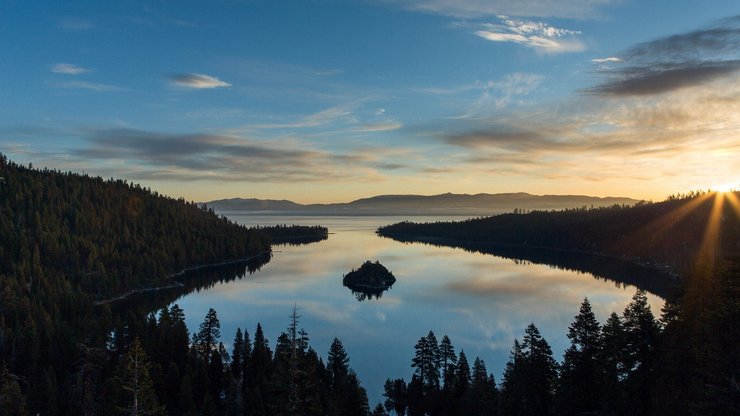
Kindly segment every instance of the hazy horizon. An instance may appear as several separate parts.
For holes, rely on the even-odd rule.
[[[413,193],[405,194],[386,194],[368,195],[348,200],[334,200],[326,202],[304,202],[287,197],[279,198],[259,198],[248,196],[239,196],[229,197],[205,201],[196,201],[200,203],[234,200],[258,200],[283,201],[292,202],[303,205],[338,204],[344,204],[360,200],[369,199],[380,197],[405,197],[410,196],[427,197],[431,197],[447,195],[466,196],[489,195],[520,194],[524,194],[533,196],[548,197],[589,197],[605,199],[634,199],[638,201],[640,200],[629,196],[609,195],[602,197],[592,195],[576,194],[535,194],[527,192],[521,192],[489,193],[485,192],[471,193],[443,192],[442,193],[426,194]]]

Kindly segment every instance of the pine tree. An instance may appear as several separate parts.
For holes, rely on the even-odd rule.
[[[203,360],[208,361],[210,358],[212,351],[216,350],[217,344],[220,337],[220,322],[218,319],[216,311],[212,308],[210,308],[205,317],[203,322],[200,324],[198,332],[193,337],[193,347],[198,357]]]
[[[164,410],[159,404],[149,373],[150,367],[149,359],[137,337],[132,344],[128,352],[123,358],[121,365],[121,387],[127,394],[127,400],[121,408],[123,413],[131,416],[148,415],[164,415]]]
[[[455,388],[455,398],[458,400],[462,398],[470,387],[471,379],[471,374],[469,364],[465,354],[463,350],[461,350],[457,362],[458,362],[455,374],[456,381]]]
[[[464,398],[463,410],[466,415],[477,416],[496,414],[498,409],[497,397],[498,393],[493,376],[488,374],[484,361],[477,357],[474,361],[471,386]]]
[[[440,360],[441,368],[443,371],[443,389],[447,391],[452,390],[455,384],[456,374],[457,357],[450,339],[447,335],[444,335],[440,344]]]
[[[384,386],[384,396],[386,399],[384,403],[385,409],[389,412],[394,411],[397,416],[404,416],[407,406],[407,387],[405,381],[402,379],[397,379],[393,380],[387,379]]]
[[[340,340],[336,338],[334,338],[329,351],[327,359],[327,369],[330,375],[331,383],[332,388],[336,391],[340,389],[347,382],[347,378],[349,373],[349,358]]]
[[[654,371],[656,348],[660,331],[658,323],[651,311],[644,291],[638,290],[633,297],[631,302],[625,309],[623,316],[624,331],[626,343],[624,360],[625,370],[628,376],[625,382],[628,410],[633,415],[638,416],[651,414],[652,410],[651,401],[652,389],[655,383]]]
[[[530,410],[529,414],[543,416],[550,414],[552,410],[552,402],[557,380],[557,372],[558,366],[553,357],[551,348],[545,339],[540,335],[539,331],[534,324],[530,324],[525,331],[525,335],[522,344],[522,348],[525,367],[527,371],[525,380],[527,385],[525,389],[530,397],[529,404],[526,408]]]
[[[416,368],[415,374],[418,375],[420,380],[424,386],[425,392],[437,390],[439,386],[440,350],[435,336],[433,332],[429,331],[428,336],[420,338],[415,347],[415,355],[412,361],[412,367]]]
[[[523,383],[524,373],[523,369],[524,363],[524,359],[521,345],[517,338],[515,339],[503,376],[502,382],[501,401],[501,413],[505,415],[519,415],[520,413],[522,404],[525,399],[525,393]]]
[[[367,396],[364,388],[362,388],[356,375],[349,367],[349,358],[340,340],[335,338],[330,347],[327,359],[326,369],[329,374],[332,406],[330,406],[330,414],[347,416],[354,415],[367,415],[369,411]]]
[[[557,379],[557,364],[553,357],[550,346],[542,337],[534,324],[530,324],[525,331],[525,335],[521,344],[515,341],[511,359],[504,374],[503,386],[502,409],[504,414],[531,416],[545,416],[552,413],[552,405]]]
[[[240,328],[237,328],[233,344],[233,348],[230,365],[232,376],[237,380],[238,384],[241,384],[242,371],[244,352],[244,340],[242,332]]]
[[[599,357],[601,350],[601,328],[593,312],[588,299],[584,299],[579,312],[574,321],[570,326],[567,336],[571,341],[570,347],[566,350],[563,363],[561,367],[560,380],[558,391],[558,406],[560,414],[567,415],[594,414],[599,410],[602,403],[601,395],[605,384],[603,379]]]

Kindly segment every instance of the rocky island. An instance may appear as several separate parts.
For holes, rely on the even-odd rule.
[[[358,296],[358,300],[363,300],[372,297],[379,298],[381,293],[389,288],[395,283],[396,279],[392,273],[385,267],[377,261],[373,262],[367,260],[359,269],[354,270],[343,276],[343,285],[353,291],[353,293],[366,295],[364,296]]]

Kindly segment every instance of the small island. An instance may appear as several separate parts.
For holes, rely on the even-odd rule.
[[[383,292],[391,287],[396,281],[394,275],[385,267],[377,261],[373,262],[367,260],[359,269],[354,270],[343,276],[343,285],[353,291],[357,296],[359,301],[374,297],[379,298]]]

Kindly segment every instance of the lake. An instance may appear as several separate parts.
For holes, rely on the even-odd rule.
[[[247,330],[252,337],[257,323],[261,323],[272,349],[279,334],[287,329],[294,304],[299,308],[300,324],[308,333],[311,345],[324,359],[334,337],[341,339],[350,358],[350,366],[355,370],[367,391],[371,407],[381,400],[385,378],[410,378],[413,370],[410,366],[416,342],[431,329],[439,340],[447,333],[457,351],[464,350],[470,363],[479,355],[499,383],[515,337],[521,339],[526,325],[534,322],[552,347],[558,361],[569,344],[566,333],[584,297],[588,297],[599,320],[603,323],[613,310],[620,314],[635,293],[636,287],[619,285],[584,273],[451,248],[395,241],[375,235],[376,227],[404,220],[435,221],[443,218],[257,216],[231,212],[223,214],[244,225],[302,224],[327,226],[330,233],[328,240],[301,246],[276,246],[271,260],[255,273],[186,295],[176,301],[184,310],[191,333],[197,330],[209,308],[216,308],[221,324],[222,341],[229,350],[237,327]],[[342,276],[367,260],[379,261],[395,275],[397,282],[379,298],[360,301],[342,282]],[[659,316],[663,301],[660,297],[648,294],[653,313]]]

